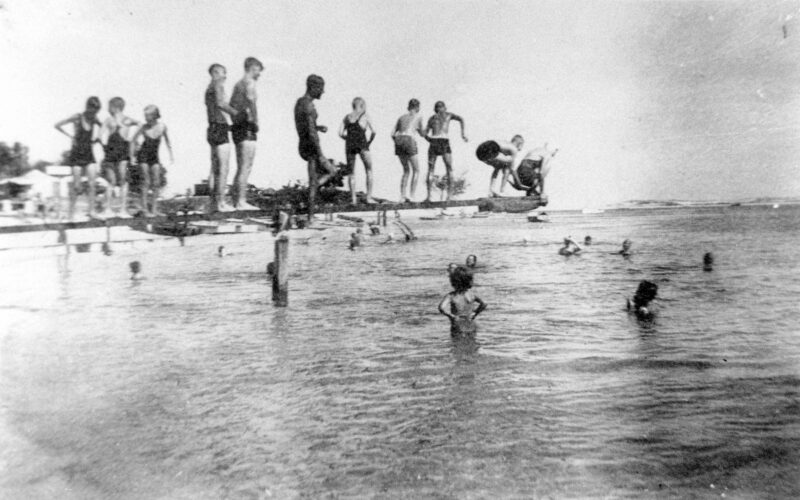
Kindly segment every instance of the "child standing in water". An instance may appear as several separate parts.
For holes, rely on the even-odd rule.
[[[451,337],[468,336],[474,336],[477,330],[475,319],[487,306],[472,290],[473,277],[470,271],[463,266],[457,266],[450,274],[450,282],[454,290],[445,296],[440,303],[438,308],[441,313],[449,318],[451,322]]]
[[[655,304],[652,302],[657,298],[658,286],[654,283],[643,279],[639,284],[634,296],[633,300],[627,299],[627,310],[635,315],[638,320],[651,320],[655,317],[656,311]]]
[[[168,137],[166,125],[160,122],[160,111],[155,105],[148,105],[144,110],[146,123],[139,129],[131,141],[130,156],[134,165],[140,164],[140,174],[141,206],[146,216],[152,216],[159,215],[157,208],[157,202],[161,185],[161,163],[159,159],[159,150],[162,136],[163,137],[170,156],[170,165],[174,160],[171,145]],[[152,189],[152,209],[148,202],[148,194]],[[139,145],[138,140],[141,135],[144,141]]]

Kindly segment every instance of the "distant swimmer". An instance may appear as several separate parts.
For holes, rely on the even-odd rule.
[[[436,160],[438,156],[442,156],[445,164],[447,183],[446,201],[449,201],[452,193],[452,153],[449,140],[449,127],[451,120],[460,122],[462,139],[467,143],[468,139],[465,134],[465,123],[462,117],[454,113],[448,112],[444,102],[438,100],[434,107],[435,114],[429,120],[425,132],[425,138],[429,141],[428,162],[428,170],[426,179],[427,189],[426,203],[431,201],[431,191]]]
[[[355,250],[355,248],[360,247],[362,242],[362,231],[359,227],[356,232],[351,234],[349,245],[349,250]]]
[[[227,77],[226,69],[222,64],[214,63],[208,69],[211,79],[205,93],[205,102],[208,124],[206,138],[211,150],[211,168],[209,186],[211,190],[209,212],[224,212],[233,211],[234,207],[226,203],[225,198],[229,168],[230,151],[229,136],[229,127],[227,115],[233,117],[238,115],[238,111],[227,102],[224,85]]]
[[[714,258],[712,253],[710,252],[709,252],[704,254],[703,259],[703,270],[707,272],[713,271]]]
[[[131,274],[131,280],[135,280],[140,279],[139,274],[141,270],[141,266],[139,261],[133,261],[129,263],[129,267]]]
[[[139,187],[141,194],[141,208],[146,216],[160,215],[157,205],[160,189],[162,185],[162,166],[159,156],[160,145],[163,138],[170,157],[170,165],[174,162],[173,154],[166,125],[159,121],[161,116],[158,107],[154,105],[149,105],[144,108],[145,124],[139,128],[131,141],[130,148],[130,155],[133,165],[139,165],[138,172],[141,183]],[[140,146],[138,141],[139,137],[144,138]],[[148,196],[152,202],[148,203]]]
[[[360,156],[366,173],[367,203],[376,203],[372,196],[373,181],[372,170],[372,161],[369,148],[376,135],[369,117],[366,111],[366,104],[364,98],[356,97],[352,103],[353,111],[345,116],[339,128],[339,136],[345,140],[345,150],[348,168],[351,173],[348,177],[348,181],[351,195],[351,204],[356,205],[355,178],[355,167],[356,157]],[[371,135],[367,138],[368,130]]]
[[[475,255],[469,255],[466,259],[466,267],[470,269],[475,269],[477,266],[477,256]]]
[[[520,154],[524,144],[524,138],[520,135],[515,135],[510,142],[489,140],[480,144],[476,150],[476,155],[480,161],[494,168],[490,179],[489,192],[489,197],[500,197],[503,191],[515,159]],[[500,187],[500,194],[495,189],[495,185],[496,179],[501,172],[503,174]]]
[[[320,76],[313,74],[306,77],[306,94],[297,100],[294,110],[294,117],[299,143],[298,148],[301,158],[307,162],[309,179],[309,194],[308,221],[311,225],[313,218],[313,213],[318,187],[327,183],[330,177],[336,175],[336,169],[323,153],[320,145],[319,134],[327,132],[327,127],[317,124],[318,115],[313,100],[320,99],[324,92],[325,80]],[[325,174],[318,175],[318,170],[323,170]]]
[[[410,203],[414,198],[418,180],[419,168],[417,143],[415,137],[415,133],[424,138],[425,133],[422,121],[422,117],[419,113],[420,109],[420,102],[416,99],[411,99],[408,104],[408,112],[399,118],[392,133],[392,138],[395,144],[395,153],[398,157],[403,168],[403,172],[401,180],[401,202]],[[407,190],[409,177],[409,165],[411,169],[410,194]]]
[[[584,246],[591,246],[593,242],[592,238],[590,235],[586,235],[584,239]]]
[[[451,262],[451,263],[448,264],[447,271],[449,277],[457,267],[460,267],[456,264]]]
[[[471,289],[473,285],[473,275],[468,269],[462,266],[456,266],[450,274],[449,279],[454,291],[449,293],[443,298],[438,307],[439,312],[448,317],[451,322],[451,337],[474,337],[477,331],[475,319],[486,307],[485,302],[478,297]]]
[[[96,117],[102,106],[98,97],[92,96],[87,99],[84,111],[73,115],[55,124],[57,130],[71,139],[72,145],[69,156],[69,165],[72,169],[73,181],[70,186],[69,193],[69,203],[68,218],[73,221],[78,194],[82,191],[82,178],[85,174],[88,178],[88,216],[96,216],[95,203],[97,166],[93,151],[93,144],[100,141],[96,133],[101,124]],[[68,124],[72,124],[72,134],[62,128]]]
[[[564,246],[559,249],[558,254],[565,256],[570,256],[579,254],[582,250],[580,246],[570,237],[566,237],[563,244]]]
[[[118,212],[119,217],[129,217],[127,210],[128,178],[129,156],[130,150],[129,135],[131,127],[138,126],[138,122],[124,114],[125,102],[121,97],[115,97],[109,100],[109,111],[110,115],[104,122],[101,128],[100,139],[104,147],[104,158],[102,164],[102,174],[109,184],[106,194],[106,204],[105,211],[107,216],[111,216],[111,202],[116,190],[119,189],[120,206]]]
[[[231,128],[231,134],[235,146],[237,162],[237,170],[234,178],[232,198],[234,206],[240,210],[258,210],[258,208],[246,202],[249,176],[251,172],[255,156],[257,135],[259,131],[257,105],[256,83],[263,69],[263,64],[257,59],[253,57],[247,57],[244,63],[245,74],[241,80],[234,85],[230,101],[230,107],[236,110]]]
[[[622,249],[616,253],[625,257],[628,257],[632,255],[631,249],[632,245],[632,241],[628,239],[625,239],[622,244]]]
[[[641,320],[652,320],[656,313],[655,304],[651,303],[657,298],[658,286],[650,281],[645,280],[640,282],[632,300],[627,299],[627,310]]]

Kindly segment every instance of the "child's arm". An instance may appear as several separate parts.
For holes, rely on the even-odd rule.
[[[473,320],[483,311],[487,308],[486,303],[476,295],[474,295],[474,300],[478,303],[478,307],[475,311],[472,317]]]
[[[65,124],[73,123],[73,125],[80,116],[81,115],[77,114],[69,117],[56,123],[55,126],[56,130],[57,130],[71,139],[74,137],[62,128]]]
[[[367,143],[368,147],[372,143],[376,136],[377,135],[374,129],[370,119],[368,115],[365,115],[366,121],[366,129],[370,131],[372,135],[371,136],[368,140]]]
[[[106,145],[111,134],[111,123],[113,123],[114,118],[109,116],[103,123],[100,129],[99,139],[101,144]]]
[[[169,153],[170,159],[170,164],[174,164],[174,158],[172,149],[170,141],[168,136],[167,129],[167,128],[164,124],[163,131],[163,137],[164,135],[165,144],[167,147]]]
[[[462,139],[466,142],[468,142],[468,139],[465,134],[465,123],[464,119],[460,116],[453,113],[451,113],[451,120],[454,120],[459,122],[460,123]]]
[[[258,120],[256,100],[256,89],[254,80],[248,80],[246,88],[246,95],[248,103],[249,119],[253,124],[258,124]]]
[[[447,310],[445,306],[451,305],[451,295],[447,294],[440,303],[438,307],[439,312],[444,315],[448,317],[451,321],[455,320],[455,316]]]
[[[411,128],[415,128],[417,132],[420,136],[424,138],[425,136],[425,131],[422,123],[423,121],[421,116],[417,116],[416,119],[416,127],[411,126],[413,127]]]
[[[137,141],[139,137],[143,132],[144,127],[139,127],[130,142],[130,146],[129,155],[131,164],[136,165],[137,163],[136,155],[138,142]]]
[[[429,131],[430,133],[433,129],[433,121],[435,117],[435,115],[429,119],[426,127],[423,134],[422,135],[424,139],[430,142],[430,138]]]
[[[238,111],[234,108],[227,102],[226,103],[224,88],[222,82],[216,82],[214,88],[215,86],[215,91],[216,103],[217,107],[230,116],[233,117],[238,114]]]
[[[346,139],[345,128],[346,121],[347,119],[347,114],[343,119],[340,125],[338,133],[341,139]]]

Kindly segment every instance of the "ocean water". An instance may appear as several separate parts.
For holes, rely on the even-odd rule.
[[[549,224],[531,224],[519,216],[408,222],[420,238],[409,244],[369,245],[355,252],[346,251],[347,231],[330,230],[291,245],[290,307],[274,309],[263,270],[273,251],[269,239],[208,239],[156,250],[32,257],[0,255],[4,281],[0,292],[0,498],[231,499],[292,498],[799,498],[800,486],[800,207],[746,207],[613,211],[592,215],[553,213]],[[474,291],[488,303],[475,342],[451,341],[448,321],[435,310],[448,288],[446,265],[473,253],[479,258]],[[659,283],[660,314],[653,324],[640,324],[625,313],[623,304],[643,278]],[[559,241],[568,234],[581,241],[587,233],[596,241],[579,257],[557,256]],[[126,264],[141,261],[145,280],[130,281]],[[626,237],[634,241],[631,259],[612,254]],[[699,262],[707,250],[717,257],[713,272],[703,272]],[[230,255],[216,257],[220,240]]]

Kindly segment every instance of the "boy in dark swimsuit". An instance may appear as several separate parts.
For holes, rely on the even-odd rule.
[[[209,212],[219,211],[224,213],[235,209],[225,202],[225,193],[229,168],[230,149],[229,138],[229,127],[226,114],[232,117],[238,115],[238,111],[228,104],[226,99],[224,85],[226,78],[226,68],[220,64],[215,63],[208,68],[212,79],[205,93],[205,101],[208,122],[207,141],[211,149],[211,172],[209,185],[211,192]]]
[[[240,210],[258,210],[258,208],[246,202],[248,179],[251,172],[254,160],[258,127],[258,119],[256,101],[256,81],[259,77],[263,69],[263,64],[257,59],[249,56],[244,62],[245,75],[234,87],[229,105],[238,112],[233,118],[231,133],[236,150],[237,168],[233,185],[234,192],[232,198],[235,207]]]
[[[446,167],[447,186],[446,201],[450,200],[452,189],[452,158],[449,140],[449,125],[451,120],[459,121],[461,128],[461,132],[462,138],[466,143],[468,140],[465,134],[465,124],[463,118],[453,113],[448,112],[444,102],[437,101],[434,108],[435,113],[429,120],[425,133],[425,137],[430,143],[428,155],[427,192],[426,202],[431,202],[431,189],[433,181],[432,177],[434,170],[437,156],[442,156]]]
[[[69,205],[68,216],[70,220],[74,220],[74,212],[78,194],[81,190],[81,180],[84,173],[88,176],[88,214],[91,218],[96,216],[95,205],[97,165],[94,157],[93,148],[94,143],[99,141],[95,132],[101,125],[97,118],[101,105],[99,98],[93,96],[87,99],[84,112],[73,115],[55,124],[55,128],[73,141],[68,164],[72,167],[73,181],[69,191]],[[68,124],[73,124],[73,134],[66,132],[62,127]]]
[[[307,77],[306,86],[306,93],[298,99],[294,108],[294,118],[299,141],[298,150],[301,158],[307,162],[309,181],[308,225],[312,225],[316,195],[318,187],[327,183],[331,176],[336,174],[335,168],[322,152],[318,134],[327,132],[327,127],[317,124],[317,113],[313,101],[320,98],[324,92],[324,79],[318,75],[312,74]],[[318,176],[318,170],[321,168],[328,173]]]
[[[353,111],[344,117],[339,129],[339,136],[345,140],[345,149],[348,168],[352,172],[348,179],[351,196],[351,203],[356,206],[355,179],[355,163],[357,155],[361,157],[366,173],[367,203],[375,203],[372,194],[373,181],[372,174],[372,165],[369,147],[376,135],[369,117],[366,113],[366,105],[364,99],[357,96],[352,103]],[[371,136],[367,140],[366,131],[371,131]]]
[[[129,154],[130,144],[128,139],[130,127],[137,126],[138,122],[123,114],[125,102],[121,97],[115,97],[109,100],[109,112],[111,116],[105,120],[101,130],[101,141],[104,145],[105,155],[102,164],[102,175],[110,183],[106,195],[106,205],[105,209],[106,215],[111,215],[111,202],[113,193],[119,188],[120,207],[117,212],[120,217],[129,217],[127,210],[128,178],[127,171],[129,163]]]

